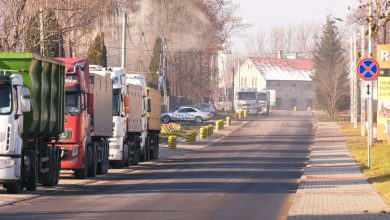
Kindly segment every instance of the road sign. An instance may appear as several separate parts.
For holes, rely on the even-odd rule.
[[[378,63],[375,59],[371,58],[365,58],[360,61],[357,66],[357,73],[359,77],[363,80],[367,81],[371,81],[377,79],[377,78],[380,74],[380,67]]]
[[[362,96],[366,99],[371,99],[373,96],[373,91],[372,86],[373,88],[372,81],[362,81],[363,85],[362,89],[361,93],[362,91]]]

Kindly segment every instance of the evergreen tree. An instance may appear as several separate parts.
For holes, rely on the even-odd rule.
[[[161,42],[162,44],[161,38],[157,38],[154,45],[153,52],[151,60],[149,67],[149,71],[147,79],[147,83],[149,87],[156,88],[158,88],[159,79],[159,75],[157,75],[157,73],[159,70],[160,59],[161,47]]]
[[[64,55],[63,38],[62,34],[58,31],[60,28],[58,21],[56,17],[55,11],[51,9],[44,13],[43,24],[43,34],[44,38],[43,42],[44,46],[44,53],[41,55],[52,57],[63,57]],[[27,33],[25,43],[26,41],[26,47],[27,51],[35,53],[40,53],[40,24],[39,13],[32,17],[29,22],[27,28]]]
[[[101,65],[99,66],[107,67],[107,49],[105,45],[104,39],[104,35],[101,31],[96,37],[92,45],[91,44],[88,50],[88,58],[90,62],[90,64]]]
[[[316,45],[316,51],[314,55],[315,69],[313,79],[316,89],[316,102],[319,107],[325,110],[332,119],[334,118],[337,111],[346,110],[349,106],[349,90],[347,64],[341,44],[339,34],[335,22],[328,17],[326,23],[323,28],[321,39]]]

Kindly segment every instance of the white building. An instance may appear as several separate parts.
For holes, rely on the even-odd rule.
[[[234,77],[234,91],[237,91],[241,88],[255,87],[259,90],[265,89],[276,91],[276,102],[272,109],[292,110],[295,106],[299,110],[305,110],[309,107],[313,107],[314,91],[314,86],[311,77],[314,71],[314,65],[313,61],[305,59],[292,59],[270,58],[249,57],[242,65]]]

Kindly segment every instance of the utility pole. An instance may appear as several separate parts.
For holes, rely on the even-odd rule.
[[[361,136],[365,136],[366,131],[365,124],[366,120],[365,119],[365,108],[366,108],[364,95],[364,84],[362,80],[360,80],[360,87],[361,85],[360,92],[361,101],[360,116],[360,120]],[[364,59],[365,57],[365,28],[363,24],[361,27],[361,59]]]
[[[357,104],[358,100],[357,87],[357,75],[355,71],[355,69],[357,62],[357,41],[356,34],[354,31],[353,38],[353,74],[352,72],[353,80],[353,90],[354,95],[353,99],[354,115],[354,128],[357,128],[357,117],[358,111]]]
[[[42,6],[40,6],[39,19],[40,38],[39,42],[40,46],[40,54],[43,55],[44,55],[44,26],[43,15],[43,11]]]
[[[371,96],[368,99],[368,114],[367,112],[368,118],[368,139],[367,143],[368,153],[367,162],[368,160],[367,166],[370,167],[371,163],[371,158],[370,156],[371,152],[371,148],[373,136],[373,124],[372,113],[373,105],[372,101],[373,101]],[[372,53],[372,28],[371,30],[372,21],[371,23],[372,9],[373,1],[371,1],[369,7],[369,18],[368,37],[368,57],[370,57],[371,59]],[[371,94],[372,94],[372,89],[373,85],[372,81],[370,81]]]
[[[158,90],[163,92],[163,97],[162,102],[163,112],[168,111],[168,104],[167,85],[167,78],[166,74],[167,70],[166,59],[166,50],[167,48],[165,43],[165,39],[163,36],[161,39],[161,45],[159,61],[159,72],[156,74],[159,74]]]
[[[354,123],[354,74],[353,55],[353,36],[351,36],[350,39],[350,122],[353,123]]]
[[[121,67],[124,68],[126,67],[126,32],[127,24],[126,19],[127,21],[127,17],[126,13],[123,13],[122,22],[122,43],[121,47],[122,51],[121,58]]]

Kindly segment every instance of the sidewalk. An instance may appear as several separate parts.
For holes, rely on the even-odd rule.
[[[138,165],[133,167],[118,169],[109,169],[108,176],[98,176],[94,178],[82,179],[84,180],[74,179],[72,171],[61,171],[61,175],[59,183],[57,186],[49,187],[38,187],[37,191],[32,192],[24,191],[19,194],[7,194],[5,190],[0,186],[0,207],[2,206],[11,205],[18,202],[25,202],[40,197],[52,194],[59,191],[69,190],[73,187],[84,185],[95,184],[101,181],[110,181],[110,178],[119,175],[131,175],[132,172],[137,171]],[[202,140],[197,137],[197,142],[192,145],[186,145],[184,140],[178,140],[177,149],[169,149],[165,143],[160,145],[159,159],[140,163],[140,167],[158,164],[170,159],[180,157],[192,151],[201,150],[217,142],[226,136],[228,136],[247,124],[250,121],[233,121],[232,125],[220,131],[214,131],[214,135],[212,137]]]
[[[386,202],[367,181],[360,171],[358,166],[348,151],[338,125],[334,122],[318,122],[317,130],[308,165],[301,179],[300,184],[289,211],[288,219],[382,219],[390,219],[390,208]]]

